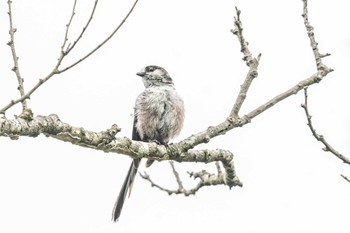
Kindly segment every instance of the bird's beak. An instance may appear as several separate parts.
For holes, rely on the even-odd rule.
[[[145,76],[145,72],[143,71],[141,71],[137,73],[135,74],[141,77]]]
[[[145,68],[143,68],[138,72],[135,74],[139,76],[141,77],[144,77],[146,75],[146,71]]]

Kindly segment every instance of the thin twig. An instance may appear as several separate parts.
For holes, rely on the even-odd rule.
[[[178,184],[178,188],[179,190],[183,190],[184,188],[182,182],[178,173],[176,169],[175,168],[174,163],[173,161],[169,161],[169,163],[172,169],[172,171],[175,177]]]
[[[199,181],[195,187],[190,189],[185,189],[182,183],[178,173],[175,169],[173,162],[170,162],[179,187],[175,190],[171,190],[163,187],[157,184],[145,173],[144,175],[140,174],[144,179],[151,183],[152,186],[157,188],[168,193],[169,195],[174,194],[182,194],[186,196],[193,195],[199,190],[203,187],[208,186],[223,185],[227,185],[230,189],[234,186],[242,187],[243,185],[238,178],[236,174],[233,162],[233,155],[230,151],[217,150],[213,151],[203,150],[192,150],[188,152],[183,154],[180,158],[187,158],[187,160],[181,160],[184,161],[197,161],[206,160],[206,163],[212,161],[208,160],[208,154],[212,160],[216,161],[216,165],[218,173],[216,174],[211,174],[204,170],[197,172],[188,172],[189,176],[195,179],[199,178]],[[218,161],[221,161],[226,172],[222,172]]]
[[[190,189],[186,189],[182,187],[179,185],[178,189],[172,190],[163,187],[155,183],[146,172],[143,174],[140,173],[140,176],[144,179],[150,182],[151,186],[154,187],[158,188],[158,189],[167,193],[170,195],[175,194],[182,194],[185,196],[195,195],[202,187],[209,186],[221,185],[225,185],[225,177],[222,173],[218,175],[212,174],[204,170],[201,171],[197,172],[188,172],[189,176],[200,180],[195,187]]]
[[[181,189],[179,188],[175,190],[171,190],[163,187],[155,183],[146,172],[143,174],[140,173],[140,175],[141,177],[146,180],[150,183],[152,187],[155,187],[162,191],[166,192],[168,195],[177,194],[183,194],[184,196],[188,196],[193,195],[202,187],[203,187],[201,183],[198,183],[196,187],[192,189],[189,190],[185,189]]]
[[[51,72],[45,77],[41,79],[39,79],[38,83],[31,89],[26,93],[23,92],[23,95],[21,92],[21,98],[15,100],[11,100],[9,104],[8,104],[0,110],[0,114],[4,114],[6,110],[7,110],[13,106],[20,102],[25,102],[25,100],[30,98],[31,94],[35,92],[38,88],[56,74],[58,74],[58,69],[62,62],[64,58],[67,54],[64,50],[64,48],[68,40],[68,34],[71,23],[75,14],[75,9],[77,1],[78,0],[75,0],[73,6],[72,12],[69,19],[68,23],[66,25],[66,29],[64,39],[61,48],[60,55],[55,66]]]
[[[72,22],[73,18],[75,15],[75,11],[77,0],[75,0],[73,6],[72,11],[68,24],[66,24],[66,29],[63,42],[61,48],[61,54],[62,54],[64,55],[60,57],[64,57],[67,53],[68,55],[67,49],[68,51],[68,47],[66,50],[65,47],[68,40],[68,37],[70,26]]]
[[[160,190],[168,193],[168,195],[176,194],[180,194],[181,192],[178,190],[172,190],[164,188],[157,184],[153,182],[153,181],[150,177],[145,171],[143,175],[140,171],[139,174],[141,177],[149,182],[150,182],[151,186],[160,189]]]
[[[323,70],[327,70],[331,69],[329,68],[323,64],[322,59],[324,57],[332,55],[330,53],[322,54],[320,53],[318,48],[318,44],[315,39],[314,28],[310,23],[308,17],[308,9],[307,4],[308,4],[307,0],[302,0],[304,4],[303,5],[303,12],[302,16],[304,20],[304,24],[306,28],[312,49],[316,63],[316,66],[318,71]]]
[[[86,24],[83,28],[80,34],[70,47],[68,46],[65,52],[66,53],[68,54],[75,46],[79,41],[82,37],[86,30],[90,24],[91,20],[92,21],[98,2],[98,0],[95,0],[95,1],[92,11],[88,20]]]
[[[24,83],[24,79],[22,78],[20,73],[18,61],[19,59],[16,52],[15,46],[15,42],[14,35],[17,29],[13,27],[12,10],[11,6],[12,2],[13,1],[9,0],[7,1],[8,5],[8,11],[10,28],[9,31],[10,37],[10,41],[6,44],[10,46],[13,60],[14,64],[14,66],[12,69],[12,71],[14,71],[16,75],[18,83],[18,89],[20,93],[21,98],[22,97],[25,95],[24,86],[23,81]],[[25,111],[27,108],[27,104],[25,99],[24,99],[21,101],[22,105],[22,111]],[[0,113],[2,113],[1,110]]]
[[[300,106],[304,109],[306,117],[307,117],[307,124],[309,127],[311,131],[313,136],[325,146],[323,149],[324,151],[329,152],[330,152],[344,162],[344,163],[349,164],[350,164],[350,159],[346,157],[340,153],[329,144],[326,140],[323,135],[317,134],[312,122],[312,117],[309,112],[308,107],[308,97],[307,88],[305,88],[304,91],[304,96],[305,102]]]
[[[46,82],[52,77],[57,74],[63,73],[81,62],[87,58],[95,52],[100,48],[115,35],[115,34],[121,27],[123,25],[134,9],[138,1],[136,0],[132,7],[129,11],[126,16],[113,32],[100,44],[90,52],[82,58],[76,62],[70,65],[63,69],[59,70],[59,68],[63,60],[67,53],[71,51],[73,46],[71,48],[68,44],[66,51],[62,50],[64,48],[67,37],[66,35],[63,43],[63,47],[61,47],[60,57],[58,59],[57,63],[54,68],[46,77],[39,79],[38,83],[33,87],[29,91],[19,98],[15,100],[11,100],[7,105],[0,109],[0,114],[4,114],[7,110],[18,103],[30,98],[31,95],[42,85]],[[73,44],[75,46],[80,39],[90,22],[92,18],[96,8],[97,1],[95,1],[95,4],[89,19],[81,34],[79,35],[77,39]],[[75,3],[74,2],[72,14],[69,21],[68,25],[70,25],[71,20],[74,14]],[[67,27],[66,32],[67,34],[69,26]]]
[[[342,174],[341,175],[342,179],[343,178],[350,183],[350,179],[346,176]]]
[[[307,31],[311,46],[314,56],[317,68],[318,74],[322,77],[333,71],[332,69],[323,64],[322,58],[331,55],[328,53],[323,55],[319,52],[318,45],[315,38],[314,28],[311,25],[308,18],[308,13],[307,0],[302,0],[304,4],[303,5],[303,12],[302,16],[304,20],[304,24]],[[317,134],[315,128],[314,128],[311,120],[311,116],[308,109],[308,100],[307,85],[304,88],[304,104],[301,105],[305,112],[307,119],[308,123],[307,124],[316,140],[320,141],[326,147],[322,150],[330,152],[340,159],[345,163],[350,164],[350,160],[344,156],[332,147],[325,139],[322,135]]]
[[[240,43],[241,49],[242,54],[243,52],[244,58],[243,56],[243,61],[246,61],[248,67],[249,65],[250,67],[250,63],[253,62],[253,57],[249,50],[248,45],[249,44],[245,39],[243,36],[243,30],[242,23],[240,19],[240,16],[241,12],[236,6],[235,8],[236,12],[236,16],[234,18],[234,24],[235,28],[230,31],[235,35],[236,35]]]
[[[91,51],[83,57],[79,59],[79,60],[68,66],[58,71],[58,73],[61,73],[66,71],[75,66],[86,59],[87,58],[94,53],[107,42],[110,40],[121,27],[122,26],[133,11],[138,1],[139,0],[136,0],[131,8],[124,19],[122,21],[110,35],[103,41],[98,45]]]
[[[302,0],[304,4],[303,7],[303,12],[302,16],[304,20],[304,24],[309,38],[311,47],[313,52],[316,63],[317,68],[317,72],[313,75],[307,79],[303,80],[293,87],[285,92],[277,96],[263,105],[249,113],[245,116],[249,120],[258,115],[262,112],[273,106],[277,103],[293,94],[297,93],[301,90],[315,83],[319,82],[331,72],[334,70],[322,63],[322,58],[330,55],[329,53],[325,54],[320,54],[318,47],[318,43],[316,42],[314,30],[309,21],[308,16],[307,0]]]
[[[240,90],[230,114],[231,119],[232,118],[236,118],[237,117],[240,110],[246,97],[248,90],[254,78],[258,77],[258,67],[261,54],[258,55],[255,59],[250,52],[248,46],[248,42],[244,39],[243,32],[242,21],[241,23],[240,16],[241,12],[236,6],[236,17],[234,17],[234,24],[235,28],[231,30],[232,33],[237,36],[238,39],[241,46],[241,51],[244,55],[243,60],[247,62],[246,63],[249,68],[249,70],[243,84],[241,86]]]

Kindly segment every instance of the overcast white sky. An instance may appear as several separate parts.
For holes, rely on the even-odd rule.
[[[42,136],[35,138],[20,138],[17,142],[0,136],[0,232],[12,233],[16,232],[90,232],[202,232],[226,231],[243,233],[264,232],[274,233],[317,232],[349,232],[350,184],[341,178],[340,173],[350,177],[350,168],[333,156],[322,151],[322,146],[310,134],[302,108],[303,93],[291,97],[254,119],[250,124],[215,139],[199,148],[224,148],[234,152],[237,172],[244,186],[230,190],[224,186],[204,188],[193,197],[169,196],[153,188],[138,176],[131,198],[126,201],[120,221],[116,224],[110,221],[112,208],[130,163],[131,159],[123,155],[109,154],[79,147]],[[163,66],[172,76],[179,92],[185,100],[187,117],[184,128],[177,141],[223,121],[229,113],[247,71],[237,39],[229,31],[233,27],[234,5],[241,9],[245,37],[253,54],[262,53],[258,79],[254,80],[241,113],[248,112],[316,72],[315,66],[302,18],[302,1],[252,0],[222,1],[196,0],[188,1],[140,0],[134,12],[114,38],[92,57],[73,69],[52,79],[33,95],[29,104],[36,115],[56,114],[65,122],[94,131],[106,130],[115,122],[122,128],[121,136],[130,136],[134,101],[138,93],[143,90],[143,85],[135,73],[145,66],[152,64]],[[350,33],[347,26],[350,21],[348,1],[321,1],[309,0],[310,21],[314,27],[321,52],[333,54],[323,61],[335,70],[320,83],[309,88],[310,108],[316,128],[335,147],[346,155],[350,150],[350,111],[348,107],[349,91]],[[13,0],[13,13],[20,68],[27,90],[50,72],[56,62],[73,1]],[[103,39],[124,17],[134,1],[100,1],[93,23],[79,45],[63,64],[68,65],[87,52]],[[0,9],[0,51],[1,55],[0,108],[18,96],[9,46],[7,6],[3,0]],[[157,163],[147,170],[154,180],[170,188],[177,188],[168,163]],[[94,1],[79,1],[69,37],[71,42],[84,25]],[[204,169],[200,164],[176,164],[188,189],[195,184],[186,177],[186,171]],[[19,106],[8,111],[7,116],[20,113]]]

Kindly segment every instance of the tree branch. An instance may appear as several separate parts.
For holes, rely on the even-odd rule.
[[[114,140],[116,135],[121,129],[117,125],[113,125],[110,129],[100,132],[94,132],[86,130],[80,127],[75,127],[61,121],[57,115],[53,114],[47,116],[41,116],[39,115],[29,120],[19,117],[15,119],[8,119],[4,117],[0,117],[0,136],[5,136],[9,137],[14,140],[21,136],[37,137],[38,135],[43,134],[46,136],[51,137],[74,144],[91,148],[97,148]]]
[[[257,58],[254,58],[250,52],[248,46],[248,42],[244,39],[243,34],[243,30],[242,23],[240,19],[240,17],[241,11],[236,7],[235,6],[236,12],[236,17],[234,17],[234,24],[235,28],[231,30],[232,33],[237,36],[238,39],[241,46],[241,51],[243,54],[243,61],[246,61],[246,63],[249,68],[249,70],[247,74],[243,84],[242,83],[241,88],[233,107],[230,114],[230,117],[233,118],[237,117],[240,109],[242,106],[247,94],[247,92],[254,78],[258,77],[258,73],[257,71],[261,54],[259,54]]]
[[[236,174],[233,159],[233,155],[230,151],[218,149],[216,150],[190,150],[199,144],[204,143],[208,143],[210,139],[223,134],[237,127],[240,127],[248,123],[255,117],[286,98],[297,93],[304,88],[313,84],[320,82],[332,70],[323,64],[321,58],[323,56],[318,53],[315,56],[318,66],[317,72],[308,78],[300,82],[286,91],[276,96],[262,105],[256,108],[242,117],[237,116],[245,99],[248,90],[252,81],[258,75],[257,71],[260,55],[256,58],[252,57],[242,33],[243,29],[240,19],[240,11],[236,8],[236,16],[234,21],[235,29],[231,31],[237,36],[241,46],[241,50],[244,56],[243,60],[247,63],[249,69],[238,96],[234,104],[230,114],[223,122],[215,126],[211,126],[206,130],[193,135],[177,143],[166,146],[136,141],[133,141],[125,137],[115,137],[116,133],[121,130],[114,124],[110,129],[98,133],[89,131],[82,128],[74,127],[60,121],[56,115],[31,117],[19,117],[13,120],[9,120],[4,117],[0,118],[0,136],[8,136],[14,140],[19,136],[36,136],[41,134],[77,145],[107,152],[117,153],[127,155],[133,158],[147,158],[160,161],[165,160],[172,160],[180,162],[198,162],[207,163],[220,161],[225,172],[221,172],[220,166],[216,164],[218,174],[214,175],[205,171],[189,173],[191,176],[200,180],[197,186],[193,189],[186,191],[183,187],[179,177],[173,166],[173,172],[177,180],[179,188],[176,192],[187,194],[193,194],[200,188],[204,186],[224,184],[230,187],[242,185]],[[42,82],[47,81],[52,75],[63,72],[79,63],[93,53],[110,39],[114,34],[123,24],[134,8],[137,2],[136,1],[128,14],[111,35],[87,55],[75,63],[59,71],[60,61],[56,67]],[[310,41],[314,41],[314,35],[307,18],[307,12],[304,5],[304,12],[303,16],[305,20]],[[312,50],[318,50],[316,45],[312,43]],[[0,109],[0,113],[5,111]],[[28,96],[36,90],[33,90]],[[154,183],[149,180],[154,186]]]
[[[130,16],[134,9],[138,1],[139,0],[136,0],[131,8],[125,17],[111,34],[104,40],[92,50],[83,57],[79,59],[79,60],[68,66],[58,71],[58,73],[62,73],[75,66],[86,59],[87,58],[94,53],[100,48],[114,36],[115,34],[121,27],[125,22],[129,16]]]
[[[316,44],[313,29],[309,22],[307,13],[307,5],[305,0],[304,3],[304,11],[303,16],[307,32],[311,42],[311,47],[314,52],[318,68],[317,72],[308,78],[300,82],[286,91],[276,96],[262,105],[253,110],[242,117],[238,116],[239,111],[245,99],[248,90],[252,81],[258,74],[257,70],[260,57],[260,53],[257,58],[253,58],[248,48],[248,43],[244,38],[242,32],[243,31],[242,24],[240,20],[240,11],[236,6],[236,16],[234,20],[235,29],[231,30],[232,33],[237,36],[241,46],[241,50],[244,55],[243,60],[247,62],[249,70],[244,82],[241,86],[240,92],[236,100],[229,116],[225,121],[215,126],[211,126],[206,130],[193,135],[178,143],[185,152],[199,144],[204,143],[208,143],[210,139],[223,134],[237,127],[241,127],[246,124],[251,122],[252,119],[276,104],[305,88],[321,81],[329,73],[333,71],[333,70],[322,63],[322,56],[318,51],[317,42]],[[223,163],[225,169],[227,174],[231,174],[226,170],[230,167]]]
[[[79,41],[81,39],[93,18],[98,2],[98,0],[95,0],[95,2],[89,18],[86,24],[83,28],[80,34],[77,38],[73,43],[72,46],[69,46],[65,49],[65,53],[69,53],[76,45]],[[63,46],[62,48],[62,52],[64,50]],[[68,36],[64,37],[67,38],[67,37]]]
[[[173,161],[169,161],[169,163],[172,169],[172,171],[176,179],[176,181],[178,185],[178,189],[180,190],[184,190],[184,187],[181,180],[179,175],[176,169],[175,168],[174,162]]]
[[[217,168],[218,174],[216,175],[203,170],[199,172],[188,172],[189,176],[200,180],[194,188],[189,189],[185,189],[183,185],[179,175],[175,168],[174,164],[171,160],[170,163],[174,175],[178,184],[178,188],[175,190],[171,190],[163,187],[155,183],[145,171],[144,174],[140,173],[141,177],[149,182],[150,182],[151,186],[159,189],[169,194],[169,195],[176,194],[182,194],[185,196],[195,195],[197,191],[206,186],[223,185],[227,185],[227,180],[225,176],[222,172],[220,167],[219,162],[215,162]],[[243,187],[243,185],[236,176],[235,184],[229,187],[236,186]]]
[[[325,72],[326,72],[330,70],[332,71],[333,70],[329,68],[323,64],[322,59],[324,57],[332,55],[330,53],[322,54],[320,53],[318,48],[318,44],[315,39],[314,30],[313,26],[311,26],[311,25],[308,18],[308,9],[307,4],[308,4],[307,0],[302,0],[303,2],[303,12],[302,16],[304,20],[304,24],[307,31],[310,42],[311,47],[313,52],[316,64],[317,70],[320,71],[325,70]]]
[[[139,173],[141,177],[151,183],[151,186],[159,189],[166,192],[170,195],[175,194],[184,194],[185,196],[189,196],[185,194],[187,194],[187,190],[184,189],[182,182],[178,173],[175,168],[174,163],[173,161],[169,161],[170,166],[171,164],[172,171],[176,179],[176,181],[178,185],[178,189],[176,190],[171,190],[163,187],[153,182],[153,181],[150,177],[145,171],[143,175],[140,171]]]
[[[342,174],[341,173],[341,177],[345,179],[346,181],[350,183],[350,179],[346,176]]]
[[[304,88],[319,82],[333,70],[322,63],[322,59],[325,55],[322,56],[318,51],[318,47],[314,36],[313,29],[308,20],[307,11],[307,1],[303,0],[304,4],[304,11],[303,15],[307,32],[311,42],[312,50],[318,52],[314,52],[318,67],[318,71],[308,78],[298,83],[286,91],[276,96],[262,105],[256,108],[242,117],[238,117],[237,115],[244,100],[251,81],[257,76],[258,59],[252,59],[248,49],[247,42],[243,39],[242,30],[240,19],[240,11],[236,8],[237,17],[235,19],[235,28],[232,32],[238,36],[241,45],[241,49],[245,55],[244,59],[248,61],[249,70],[247,76],[234,105],[229,117],[223,122],[215,126],[211,126],[206,130],[191,136],[181,142],[183,147],[183,148],[190,149],[199,144],[204,143],[208,143],[210,139],[223,134],[237,127],[241,127],[246,124],[251,122],[253,118],[259,115],[271,107],[292,95],[296,94]]]
[[[0,117],[0,136],[7,136],[12,139],[16,139],[20,136],[26,136],[35,137],[41,134],[53,138],[80,146],[103,151],[127,155],[133,158],[148,158],[155,159],[159,161],[166,160],[173,160],[181,162],[198,162],[207,163],[217,161],[221,161],[226,172],[225,176],[225,183],[230,187],[238,185],[241,186],[241,183],[236,175],[233,160],[233,154],[225,150],[194,150],[185,152],[178,143],[167,146],[159,145],[155,143],[146,143],[137,141],[133,141],[125,137],[114,137],[121,130],[117,125],[113,125],[110,129],[100,132],[92,132],[80,127],[74,127],[61,121],[57,115],[52,114],[48,116],[36,116],[29,121],[19,117],[11,120],[4,117]]]
[[[331,55],[328,53],[324,54],[324,55],[320,53],[318,48],[318,44],[315,39],[315,35],[313,31],[314,29],[309,22],[308,15],[307,0],[302,0],[304,4],[303,7],[303,12],[302,16],[304,20],[304,24],[307,31],[310,42],[314,56],[318,72],[321,77],[334,70],[323,64],[322,58]],[[307,124],[316,140],[320,141],[326,147],[322,150],[330,152],[340,159],[345,163],[350,164],[350,159],[344,156],[332,147],[325,139],[322,135],[317,134],[311,119],[312,117],[309,112],[308,107],[308,100],[307,85],[304,88],[304,104],[300,105],[304,109],[307,120]]]
[[[75,11],[77,0],[75,0],[73,6],[71,15],[69,21],[66,25],[66,29],[63,42],[61,48],[61,53],[60,57],[64,57],[65,55],[69,53],[68,48],[66,50],[65,47],[68,40],[68,37],[70,26],[72,22],[73,18],[75,15]],[[58,65],[59,66],[60,62]]]
[[[18,61],[19,59],[16,53],[15,44],[14,35],[17,29],[13,27],[12,10],[11,6],[12,2],[13,1],[9,0],[7,1],[8,5],[8,11],[10,28],[9,31],[10,37],[10,41],[6,44],[10,46],[13,60],[14,64],[14,66],[12,69],[12,71],[14,71],[17,78],[18,84],[18,89],[20,93],[20,96],[23,97],[25,93],[24,90],[24,83],[23,85],[24,80],[21,76],[20,72],[19,67]],[[24,99],[21,101],[22,105],[22,109],[23,111],[27,108],[27,104],[25,99]],[[0,112],[1,114],[1,110]]]
[[[176,194],[184,194],[184,192],[179,189],[175,190],[171,190],[163,187],[155,183],[145,171],[144,174],[143,174],[139,172],[140,176],[147,181],[150,182],[151,186],[151,187],[155,187],[162,191],[163,191],[169,194],[169,195]],[[186,194],[185,195],[186,197]]]
[[[339,152],[330,145],[326,140],[323,135],[317,134],[311,119],[312,117],[309,112],[308,107],[308,97],[307,88],[305,88],[304,91],[304,96],[305,102],[300,106],[304,109],[308,124],[307,122],[307,124],[309,127],[311,131],[313,136],[325,146],[323,149],[324,151],[329,152],[330,152],[344,162],[344,163],[349,164],[350,164],[350,159],[346,157]]]
[[[68,45],[65,51],[64,48],[66,44],[70,24],[75,13],[75,6],[76,2],[74,2],[72,13],[70,17],[69,24],[68,22],[66,30],[63,44],[61,47],[60,55],[56,64],[52,71],[45,77],[40,79],[36,85],[26,93],[19,98],[15,100],[11,100],[7,105],[0,110],[0,114],[5,114],[6,110],[7,110],[13,106],[30,98],[31,95],[41,86],[51,78],[55,75],[62,73],[68,70],[81,62],[87,58],[95,52],[100,48],[108,41],[112,38],[125,22],[132,12],[137,4],[138,0],[135,1],[135,2],[125,17],[122,21],[117,27],[105,40],[86,55],[80,59],[76,62],[62,69],[58,69],[61,65],[63,60],[66,56],[73,48],[78,42],[88,26],[93,17],[98,1],[96,0],[88,21],[81,33],[71,47]]]

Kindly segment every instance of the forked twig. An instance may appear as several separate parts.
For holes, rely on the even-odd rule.
[[[94,53],[107,42],[110,40],[121,27],[125,22],[130,15],[134,9],[138,1],[139,0],[136,0],[131,8],[124,19],[122,21],[110,35],[98,45],[92,50],[83,57],[79,59],[79,60],[68,66],[58,71],[60,73],[64,72],[68,70],[86,59],[87,58]]]
[[[315,60],[317,69],[318,71],[325,70],[326,74],[327,73],[333,70],[329,68],[323,64],[322,59],[324,57],[332,55],[330,53],[322,54],[320,53],[318,48],[318,44],[316,41],[314,31],[314,27],[312,26],[311,25],[308,18],[308,1],[306,0],[302,0],[303,2],[303,12],[302,16],[304,20],[304,24],[308,34],[308,36],[310,40],[310,45],[311,45]]]
[[[238,117],[238,114],[242,106],[247,94],[249,88],[254,78],[258,77],[258,67],[261,54],[258,55],[255,59],[250,52],[248,47],[248,43],[245,39],[243,35],[243,30],[242,23],[240,19],[240,17],[241,11],[236,7],[235,6],[236,12],[236,17],[234,17],[234,24],[235,28],[231,30],[232,33],[237,36],[238,39],[241,47],[241,51],[243,54],[243,60],[247,62],[246,63],[249,68],[249,70],[245,79],[242,85],[241,86],[240,90],[230,114],[230,118],[234,118]]]
[[[52,71],[48,75],[43,78],[39,79],[38,83],[33,87],[26,93],[19,98],[15,100],[11,100],[7,105],[0,109],[0,114],[4,114],[7,110],[13,106],[30,98],[31,95],[42,85],[46,82],[52,77],[57,74],[63,73],[83,61],[94,53],[111,39],[126,21],[133,11],[138,1],[136,0],[127,14],[122,21],[111,34],[91,51],[89,53],[72,64],[62,69],[58,69],[61,65],[63,60],[66,56],[74,47],[78,42],[83,35],[86,29],[89,25],[94,15],[98,0],[96,0],[93,8],[89,18],[86,24],[78,38],[74,41],[72,46],[68,45],[66,48],[66,43],[68,39],[68,33],[69,27],[73,18],[75,11],[76,0],[74,1],[72,13],[68,22],[64,38],[63,46],[62,44],[61,48],[60,55],[56,64]]]
[[[154,187],[158,188],[160,190],[165,192],[170,195],[175,194],[182,194],[185,196],[195,195],[201,188],[206,186],[223,185],[225,184],[225,175],[221,172],[219,171],[217,175],[213,174],[211,174],[208,172],[204,170],[197,172],[188,172],[189,176],[194,178],[195,179],[199,178],[199,181],[196,186],[190,189],[185,189],[180,178],[178,173],[176,170],[172,161],[170,161],[170,162],[174,176],[175,174],[177,185],[178,183],[178,188],[173,190],[168,189],[161,186],[155,183],[146,172],[144,174],[140,173],[141,177],[149,182],[150,182],[151,186]]]
[[[95,2],[89,18],[86,24],[83,28],[81,32],[77,38],[73,43],[70,47],[70,45],[65,49],[65,53],[69,53],[76,45],[82,37],[84,34],[86,30],[90,24],[90,23],[92,20],[95,13],[96,8],[98,3],[98,0],[95,0]],[[63,46],[62,48],[62,52],[64,50]],[[66,36],[65,38],[67,38]]]
[[[64,56],[68,54],[68,47],[66,50],[65,47],[68,40],[68,37],[70,26],[72,22],[73,18],[75,15],[75,11],[77,0],[74,0],[74,2],[71,15],[69,21],[66,25],[66,29],[63,42],[61,48],[61,56],[59,57],[63,57],[60,59],[62,60]]]
[[[245,99],[248,90],[252,81],[258,75],[257,71],[260,55],[254,59],[248,49],[248,44],[244,39],[242,32],[243,31],[242,24],[240,20],[240,12],[236,7],[236,15],[234,23],[235,27],[232,31],[238,38],[241,46],[241,50],[244,55],[243,61],[245,60],[250,68],[229,116],[225,121],[215,126],[211,126],[206,130],[190,136],[178,143],[179,147],[184,151],[180,154],[181,158],[190,158],[191,152],[197,160],[199,155],[205,157],[208,163],[208,155],[213,156],[213,152],[207,154],[204,150],[193,152],[192,148],[201,143],[208,143],[210,139],[225,133],[234,128],[240,127],[250,122],[253,118],[257,116],[281,101],[311,85],[319,82],[333,70],[322,63],[322,57],[326,56],[318,53],[314,53],[318,66],[317,72],[304,80],[301,81],[286,91],[280,94],[248,113],[242,117],[238,116],[239,111]],[[229,187],[242,185],[235,174],[232,158],[228,159],[223,159],[219,156],[221,159],[215,161],[221,161],[225,170],[224,180],[220,180],[220,174],[213,179],[215,184],[227,181],[235,181]],[[318,50],[317,44],[314,36],[313,29],[310,25],[307,15],[307,5],[305,0],[304,3],[304,11],[303,15],[307,32],[311,42],[311,46],[313,50]],[[204,171],[197,173],[189,173],[195,177],[209,177],[206,181],[211,180],[214,176]],[[176,160],[176,156],[169,158],[175,160]],[[177,161],[185,161],[180,159]]]

